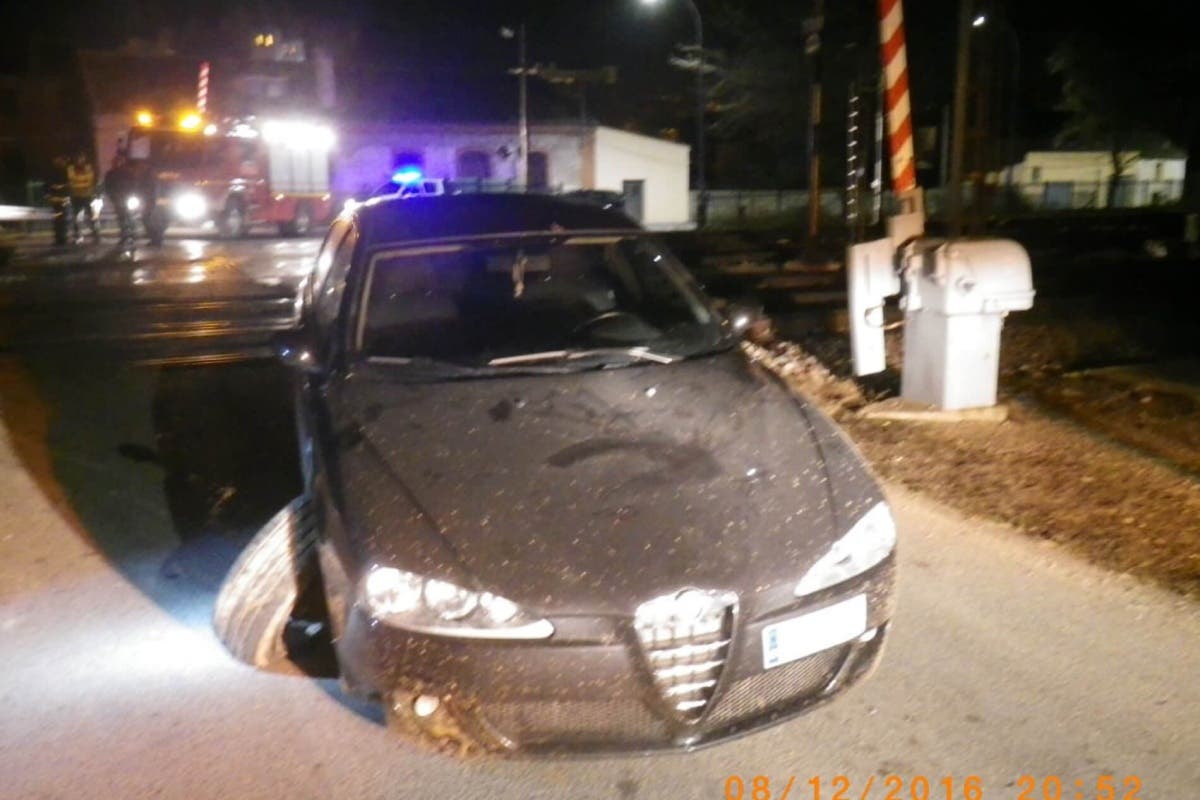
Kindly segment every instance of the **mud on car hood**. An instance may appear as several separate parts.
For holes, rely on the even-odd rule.
[[[796,581],[880,494],[854,450],[825,417],[736,351],[684,362],[557,375],[414,383],[390,379],[385,368],[356,373],[343,383],[340,426],[350,418],[361,435],[342,451],[335,476],[354,550],[366,561],[458,578],[545,614],[629,614],[643,600],[687,586],[731,589],[742,594]]]

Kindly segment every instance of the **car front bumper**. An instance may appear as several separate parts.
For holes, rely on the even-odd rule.
[[[336,643],[343,674],[349,685],[382,698],[390,722],[401,730],[429,738],[460,740],[498,752],[634,752],[702,747],[786,720],[834,698],[866,676],[879,660],[892,609],[894,556],[861,576],[775,611],[755,617],[752,608],[736,622],[718,682],[701,718],[684,722],[670,709],[653,677],[630,619],[568,617],[551,619],[556,634],[541,641],[493,641],[453,639],[408,632],[371,619],[359,605],[347,609]],[[866,631],[853,639],[780,666],[763,669],[763,628],[827,607],[862,594],[867,599]]]

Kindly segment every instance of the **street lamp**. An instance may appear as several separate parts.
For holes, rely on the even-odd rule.
[[[1014,160],[1015,134],[1020,76],[1021,49],[1019,37],[1014,27],[1007,19],[1000,17],[998,23],[1004,31],[1012,48],[1011,79],[1006,154],[1006,188],[1011,192],[1013,178]],[[980,28],[990,23],[991,19],[986,14],[980,13],[972,23],[975,28]]]
[[[704,84],[705,63],[703,29],[703,24],[700,12],[694,0],[685,0],[693,18],[695,37],[695,44],[698,62],[696,70],[696,142],[695,165],[695,182],[698,194],[697,217],[697,227],[703,226],[706,220],[707,206],[707,197],[705,173],[705,128],[704,124],[706,101],[706,94]],[[644,6],[657,6],[661,0],[640,0]]]

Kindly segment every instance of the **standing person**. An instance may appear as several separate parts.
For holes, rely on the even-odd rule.
[[[134,236],[131,213],[128,207],[129,199],[134,193],[134,178],[124,154],[118,153],[114,158],[110,169],[104,179],[105,190],[113,204],[117,218],[119,231],[120,244],[131,244]]]
[[[54,241],[56,245],[63,245],[67,244],[71,213],[71,203],[68,176],[68,162],[65,156],[57,156],[53,159],[50,176],[46,184],[46,195],[53,212],[53,229]]]
[[[67,174],[72,204],[71,218],[73,235],[78,241],[79,235],[78,216],[81,211],[86,216],[93,241],[99,242],[99,230],[92,203],[96,194],[96,177],[94,168],[84,151],[80,151],[67,168]]]

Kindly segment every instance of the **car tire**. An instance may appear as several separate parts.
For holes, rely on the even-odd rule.
[[[248,230],[248,226],[245,207],[240,200],[230,200],[225,207],[220,218],[220,227],[222,235],[227,238],[240,238],[245,236]]]
[[[287,657],[284,633],[297,600],[314,579],[318,568],[315,549],[317,533],[313,503],[307,496],[300,496],[276,513],[257,533],[230,569],[217,595],[213,616],[213,628],[224,646],[239,660],[256,667],[266,667]]]

